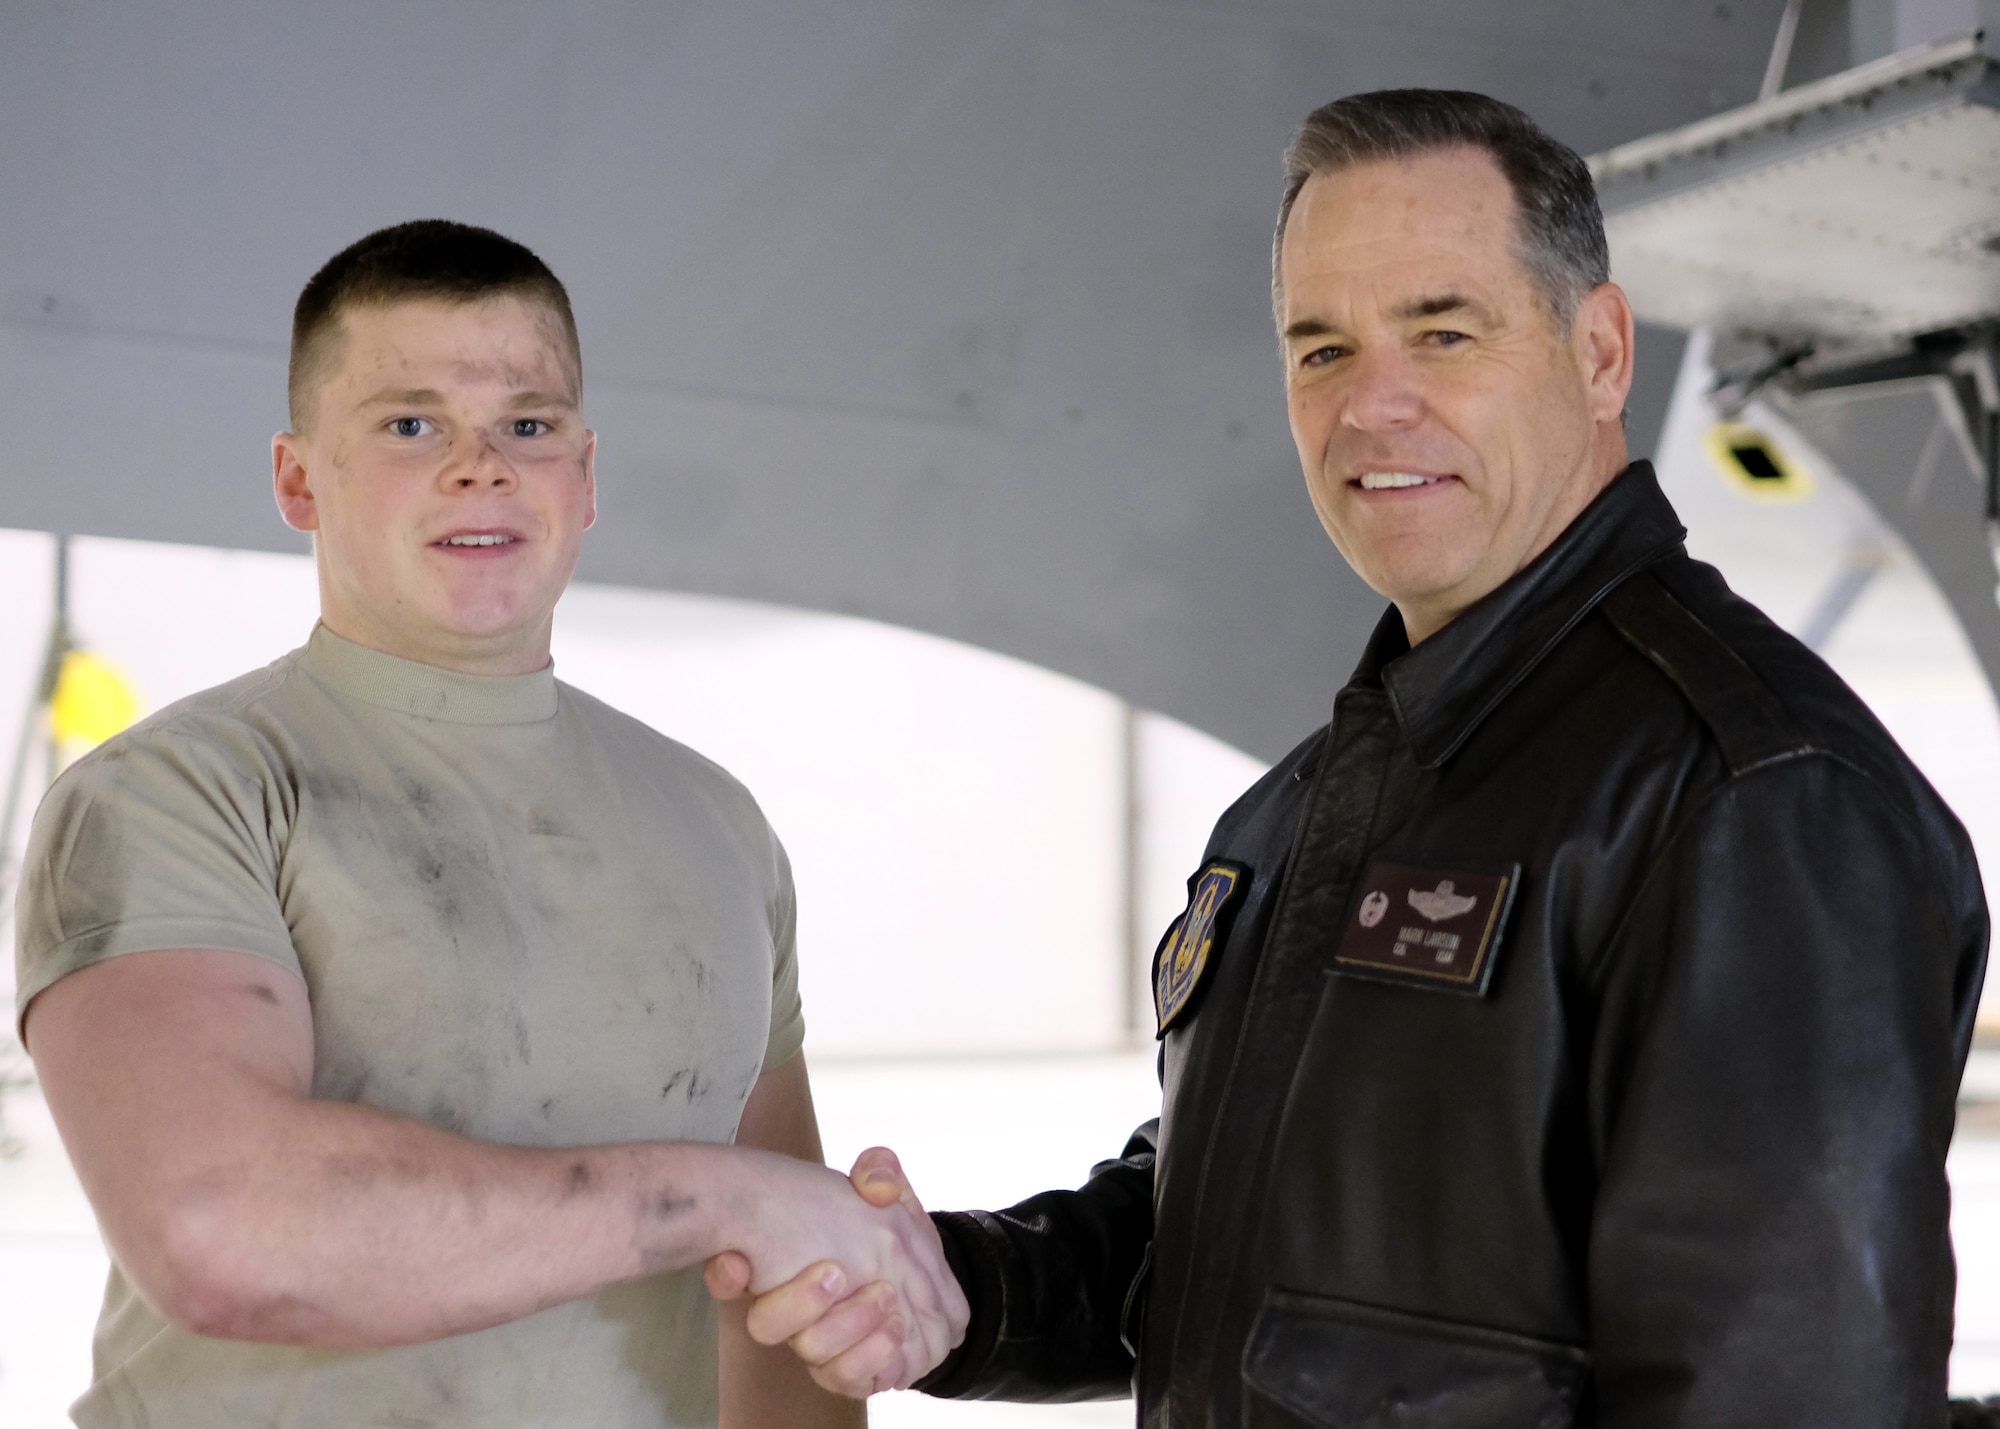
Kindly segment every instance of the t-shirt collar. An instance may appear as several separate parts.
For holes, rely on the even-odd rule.
[[[552,666],[525,675],[484,676],[461,673],[387,654],[340,637],[320,622],[301,653],[302,665],[313,678],[340,694],[379,707],[447,723],[486,725],[534,723],[552,718],[557,711],[558,694]]]

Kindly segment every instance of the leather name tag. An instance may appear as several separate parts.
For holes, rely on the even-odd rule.
[[[1335,955],[1335,971],[1356,977],[1484,997],[1490,983],[1500,940],[1519,880],[1519,864],[1496,870],[1439,869],[1377,860],[1367,867]]]

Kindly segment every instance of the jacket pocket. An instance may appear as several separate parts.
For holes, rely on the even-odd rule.
[[[1587,1352],[1576,1346],[1339,1299],[1275,1289],[1268,1291],[1247,1343],[1243,1359],[1244,1429],[1573,1429],[1587,1386],[1590,1362]]]

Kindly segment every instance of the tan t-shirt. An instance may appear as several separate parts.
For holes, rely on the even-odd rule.
[[[319,627],[306,647],[259,671],[168,708],[78,762],[59,779],[36,816],[18,907],[18,1010],[58,978],[115,956],[177,946],[232,949],[271,960],[305,979],[315,1017],[315,1096],[379,1106],[465,1135],[527,1146],[647,1139],[730,1141],[755,1079],[801,1047],[792,882],[784,853],[748,792],[713,763],[544,673],[500,679],[459,675],[356,646]],[[85,1429],[315,1429],[319,1426],[712,1426],[717,1420],[714,1313],[695,1270],[638,1281],[490,1330],[387,1351],[322,1351],[211,1340],[174,1328],[143,1301],[114,1263],[95,1343],[95,1382],[72,1411]]]

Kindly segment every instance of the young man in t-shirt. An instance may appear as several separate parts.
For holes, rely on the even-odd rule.
[[[304,648],[259,671],[164,710],[67,770],[38,812],[19,904],[19,1018],[48,1099],[114,1257],[90,1388],[72,1412],[88,1426],[589,1425],[593,1428],[859,1424],[861,1410],[820,1393],[785,1354],[750,1342],[738,1307],[717,1314],[700,1285],[701,1261],[734,1250],[774,1285],[819,1262],[899,1305],[888,1331],[922,1364],[963,1331],[965,1308],[929,1223],[912,1201],[878,1210],[823,1165],[802,1056],[790,876],[783,851],[747,792],[714,764],[553,678],[551,617],[594,516],[593,434],[582,425],[580,354],[566,293],[534,254],[488,231],[427,220],[374,234],[332,259],[303,291],[294,321],[290,430],[274,439],[275,492],[286,522],[315,536],[323,619]]]

